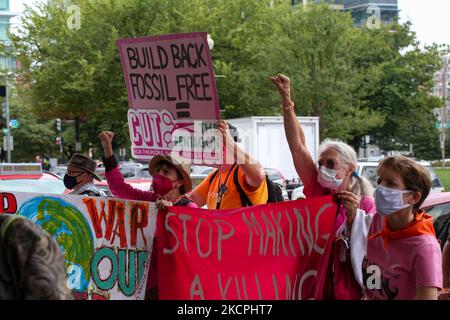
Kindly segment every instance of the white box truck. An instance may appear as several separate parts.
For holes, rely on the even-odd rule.
[[[295,169],[284,130],[283,116],[255,116],[246,118],[228,119],[227,121],[238,129],[239,135],[241,139],[241,145],[266,168],[275,168],[283,174],[285,179],[290,180],[299,177]],[[311,154],[314,161],[317,160],[319,141],[319,117],[297,117],[304,131],[308,150]]]

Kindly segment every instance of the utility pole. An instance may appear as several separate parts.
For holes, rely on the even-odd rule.
[[[76,117],[75,120],[75,141],[76,139],[75,148],[75,152],[81,152],[80,132],[80,122],[79,117]]]
[[[11,163],[11,147],[10,142],[11,144],[10,121],[9,102],[9,93],[8,86],[7,84],[5,85],[6,89],[6,95],[5,99],[6,107],[5,105],[6,111],[6,118],[7,136],[7,140],[6,144],[7,150],[7,162],[10,163]]]
[[[60,152],[61,158],[63,154],[63,150],[62,133],[62,122],[61,118],[57,118],[56,120],[57,138],[57,142],[59,145]]]
[[[445,143],[446,137],[447,115],[447,83],[448,83],[447,79],[448,61],[448,57],[444,57],[444,67],[441,76],[441,95],[444,101],[440,114],[441,118],[440,135],[440,144],[442,160],[442,167],[445,168]]]

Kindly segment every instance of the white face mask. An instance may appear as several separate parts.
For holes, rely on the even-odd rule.
[[[409,204],[404,204],[403,199],[403,194],[410,193],[413,191],[405,190],[400,190],[388,188],[380,185],[375,189],[375,204],[377,213],[383,216],[389,216],[412,205]]]
[[[332,191],[336,191],[342,184],[344,179],[336,179],[337,171],[333,169],[326,168],[325,166],[321,166],[319,169],[318,176],[317,180],[321,186]]]

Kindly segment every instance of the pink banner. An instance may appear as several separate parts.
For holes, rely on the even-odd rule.
[[[120,54],[129,101],[129,108],[134,109],[147,109],[166,110],[170,112],[174,119],[188,119],[197,120],[220,119],[220,114],[212,62],[208,46],[206,33],[200,32],[127,39],[121,39],[117,41]]]
[[[208,210],[179,207],[172,207],[167,214],[159,214],[157,223],[158,265],[159,299],[216,300],[289,300],[322,299],[322,295],[326,273],[331,251],[331,236],[334,229],[337,207],[330,196],[319,198],[264,205],[233,210]]]

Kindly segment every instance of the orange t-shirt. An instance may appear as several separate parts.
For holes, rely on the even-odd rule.
[[[222,200],[220,209],[230,209],[241,208],[242,205],[239,193],[234,183],[233,178],[234,172],[239,166],[235,166],[229,176],[228,180],[226,182],[227,176],[229,171],[218,173],[210,184],[210,180],[215,171],[212,171],[193,191],[206,200],[206,202],[208,209],[216,209],[219,187],[219,179],[221,184],[225,183],[227,190],[222,196]],[[268,199],[268,192],[266,180],[264,179],[260,187],[253,191],[250,189],[245,180],[245,176],[241,168],[238,172],[238,181],[253,205],[265,204]]]

